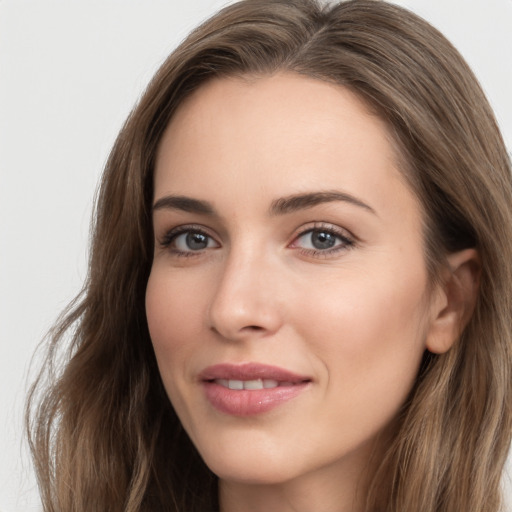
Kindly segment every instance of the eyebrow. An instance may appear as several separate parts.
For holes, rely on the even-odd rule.
[[[211,203],[206,201],[178,195],[170,195],[161,198],[154,203],[153,207],[153,211],[164,209],[172,209],[179,210],[190,213],[195,213],[205,215],[215,216],[217,215]]]
[[[376,211],[370,206],[359,199],[349,194],[338,191],[322,191],[302,194],[296,194],[281,198],[272,201],[269,212],[271,216],[284,215],[300,210],[311,208],[320,204],[339,201],[351,204],[366,210],[376,215]],[[158,199],[153,206],[153,212],[162,209],[169,209],[180,210],[185,212],[211,216],[219,216],[212,204],[208,201],[196,199],[187,196],[175,195],[169,195]]]
[[[370,206],[359,199],[347,193],[336,191],[325,191],[318,192],[292,195],[273,201],[270,210],[271,215],[281,215],[291,213],[303,209],[311,208],[320,204],[339,201],[348,203],[364,209],[376,215],[376,211]]]

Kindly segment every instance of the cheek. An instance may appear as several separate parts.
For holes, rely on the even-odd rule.
[[[397,257],[380,258],[375,262],[345,268],[338,276],[327,275],[324,279],[311,280],[310,285],[303,286],[302,301],[297,303],[296,318],[304,317],[304,326],[310,326],[320,334],[313,338],[334,340],[337,347],[354,355],[374,350],[379,351],[395,346],[407,349],[424,336],[427,311],[425,295],[428,283],[421,253],[413,260],[418,262],[404,270],[403,259],[397,262]],[[330,350],[334,347],[326,346]]]
[[[188,405],[193,399],[189,396],[192,371],[190,367],[191,356],[200,350],[201,339],[205,338],[201,334],[203,304],[201,302],[203,294],[193,293],[186,293],[186,289],[193,289],[179,277],[157,266],[151,272],[146,291],[146,313],[149,331],[161,378],[168,396],[183,425],[192,425]]]
[[[414,383],[424,350],[425,328],[425,307],[424,294],[426,279],[422,274],[405,276],[388,268],[389,273],[367,273],[365,280],[346,278],[337,282],[326,283],[305,295],[304,304],[298,304],[296,317],[301,313],[302,337],[323,364],[325,373],[329,379],[329,392],[347,399],[345,410],[353,410],[372,403],[373,413],[380,415],[393,414],[402,404]],[[396,277],[391,280],[387,275]]]
[[[183,288],[187,283],[181,283],[180,278],[169,276],[157,269],[151,272],[146,291],[146,313],[150,335],[161,372],[165,372],[185,358],[187,352],[192,349],[194,340],[200,339],[201,323],[201,312],[203,308],[201,301],[201,294],[193,294],[193,300],[191,300],[191,294],[183,293]]]

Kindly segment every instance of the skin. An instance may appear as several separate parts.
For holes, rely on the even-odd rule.
[[[213,80],[199,89],[181,105],[163,136],[156,161],[154,208],[155,255],[146,295],[147,320],[161,375],[169,397],[184,426],[209,468],[220,477],[220,496],[222,512],[290,511],[355,512],[363,509],[366,483],[374,460],[385,447],[396,416],[413,385],[424,350],[447,351],[455,335],[454,319],[461,317],[448,309],[450,294],[444,289],[429,294],[423,246],[421,206],[397,169],[396,156],[384,122],[370,113],[356,96],[341,87],[285,72],[269,77]],[[240,418],[217,411],[206,398],[197,374],[209,365],[224,363],[258,362],[282,367],[311,379],[310,385],[297,397],[264,414]],[[331,200],[281,213],[269,212],[278,198],[325,191],[346,193],[357,201]],[[209,202],[215,212],[186,211],[161,199],[170,196],[181,196]],[[190,248],[185,234],[173,238],[169,233],[177,227],[207,235],[205,249]],[[333,250],[314,249],[311,230],[315,236],[327,231],[335,242]]]

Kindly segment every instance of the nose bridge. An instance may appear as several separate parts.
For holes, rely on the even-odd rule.
[[[211,327],[225,338],[235,340],[241,337],[257,334],[262,335],[273,333],[280,328],[280,312],[277,306],[278,290],[279,285],[278,272],[271,255],[260,246],[256,248],[252,243],[232,247],[225,259],[210,306],[210,319]]]

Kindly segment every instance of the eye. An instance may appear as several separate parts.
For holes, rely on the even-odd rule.
[[[340,243],[339,238],[335,234],[325,231],[318,230],[314,230],[307,233],[303,235],[299,238],[301,240],[301,244],[303,248],[319,250],[325,250],[333,248],[337,243]]]
[[[179,255],[189,255],[213,248],[218,248],[219,244],[209,235],[200,229],[184,226],[172,230],[166,234],[164,238],[161,242],[162,247],[169,248],[172,253]]]
[[[174,238],[174,245],[177,250],[182,251],[199,251],[216,245],[210,237],[200,232],[186,232],[179,235]]]
[[[293,248],[298,248],[307,254],[311,254],[315,255],[319,254],[326,255],[345,249],[349,248],[354,245],[354,240],[350,238],[338,228],[332,226],[327,227],[315,227],[302,232],[294,241],[291,246]]]

